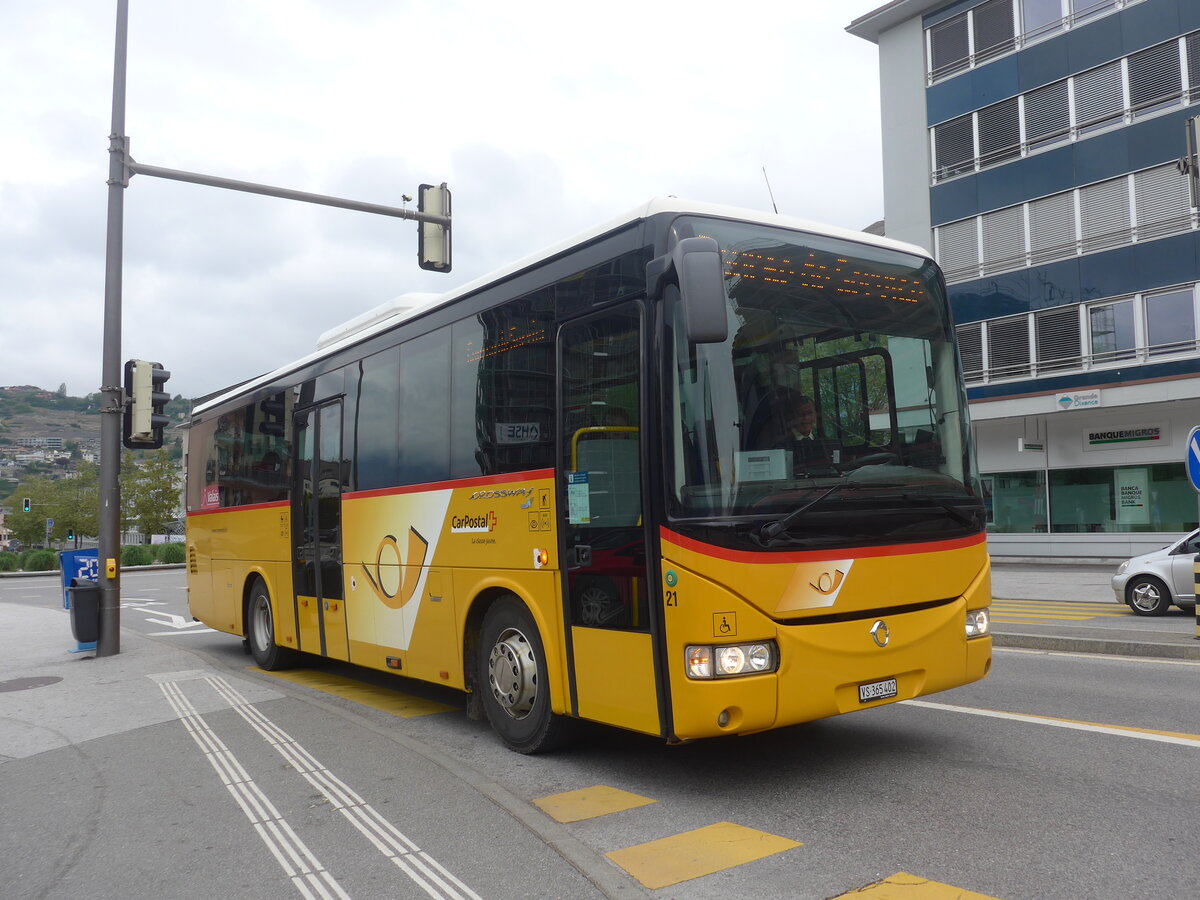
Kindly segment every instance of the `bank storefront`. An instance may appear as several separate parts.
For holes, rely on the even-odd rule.
[[[989,515],[989,548],[994,556],[1125,557],[1157,549],[1198,526],[1200,505],[1185,470],[1186,439],[1192,427],[1200,423],[1200,380],[1183,380],[971,404],[975,437]]]

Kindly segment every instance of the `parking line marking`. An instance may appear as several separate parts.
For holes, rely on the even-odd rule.
[[[590,819],[655,803],[655,800],[630,792],[601,785],[557,794],[533,800],[535,805],[558,822],[567,823]]]
[[[717,872],[802,846],[799,842],[728,822],[723,822],[653,841],[606,853],[607,857],[648,888],[655,890]]]
[[[857,900],[997,900],[989,896],[900,872],[880,881],[868,885],[860,889],[850,891],[832,899],[853,898]]]
[[[342,676],[302,669],[279,671],[268,671],[253,667],[247,667],[252,671],[304,686],[400,717],[409,718],[453,711],[454,707],[384,688],[370,685]]]
[[[936,703],[919,700],[904,700],[903,704],[938,710],[1003,719],[1025,723],[1070,729],[1193,747],[1200,749],[1200,735],[1145,729],[1129,726],[1118,726],[1045,716],[1014,713]]]

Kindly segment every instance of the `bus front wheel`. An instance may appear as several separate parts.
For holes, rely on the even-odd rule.
[[[260,578],[256,578],[251,588],[247,620],[247,637],[252,655],[259,668],[270,671],[286,668],[294,664],[297,655],[295,651],[279,646],[275,643],[275,633],[270,595],[265,584]]]
[[[562,745],[568,737],[570,721],[551,712],[546,662],[542,641],[533,618],[520,600],[511,594],[494,602],[485,615],[479,644],[477,688],[481,695],[482,704],[492,728],[509,748],[521,753],[532,754],[550,750]]]

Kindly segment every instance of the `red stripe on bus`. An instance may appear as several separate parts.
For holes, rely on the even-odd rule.
[[[190,510],[186,513],[188,517],[202,515],[212,514],[236,510],[240,511],[249,510],[255,510],[275,508],[285,508],[290,506],[290,502],[285,500],[235,506],[214,508],[210,509]]]
[[[553,478],[554,470],[549,468],[540,470],[491,476],[481,476],[454,480],[344,493],[343,498],[356,499],[404,494],[444,489],[465,488],[512,483],[522,481]]]
[[[816,562],[830,560],[878,557],[949,551],[982,544],[986,541],[986,533],[950,540],[925,543],[916,543],[835,550],[801,551],[774,553],[733,550],[698,541],[678,534],[665,527],[660,527],[660,537],[686,550],[733,562],[757,564]]]

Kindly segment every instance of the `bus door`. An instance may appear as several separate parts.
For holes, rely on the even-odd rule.
[[[341,530],[341,499],[346,473],[342,451],[342,405],[341,400],[297,412],[295,416],[296,478],[292,509],[296,616],[300,650],[348,661],[348,641],[343,595]]]
[[[654,656],[650,605],[641,462],[641,412],[643,357],[641,307],[628,303],[612,311],[563,326],[558,343],[559,369],[562,374],[560,455],[564,480],[561,513],[564,612],[574,711],[578,716],[652,734],[662,734]]]

